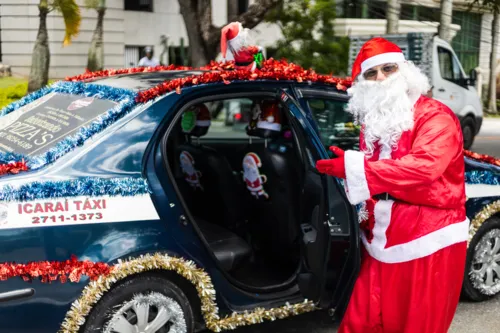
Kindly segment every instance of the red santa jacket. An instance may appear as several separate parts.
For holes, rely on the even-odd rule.
[[[469,222],[465,213],[465,194],[463,146],[460,123],[457,118],[449,108],[436,100],[421,96],[414,105],[414,125],[412,129],[403,133],[396,149],[387,152],[377,146],[373,155],[368,160],[362,152],[346,151],[345,157],[346,177],[346,192],[351,204],[359,204],[377,194],[388,193],[397,200],[378,200],[374,207],[375,222],[372,229],[373,239],[369,242],[363,233],[363,241],[368,252],[377,260],[388,263],[403,262],[427,256],[443,248],[468,239]],[[365,149],[364,138],[360,136],[360,150]]]

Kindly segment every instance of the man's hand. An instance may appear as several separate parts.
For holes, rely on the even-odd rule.
[[[317,170],[321,173],[327,174],[339,178],[345,179],[346,177],[344,161],[344,154],[345,154],[343,150],[334,146],[328,147],[337,157],[330,159],[326,159],[317,161],[316,166]]]
[[[341,157],[343,158],[345,154],[345,151],[338,147],[334,146],[330,146],[329,149],[330,151],[336,155],[338,156],[336,157]]]

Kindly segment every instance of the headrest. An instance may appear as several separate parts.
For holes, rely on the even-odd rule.
[[[190,108],[183,113],[181,123],[182,131],[186,134],[197,137],[205,136],[211,124],[211,118],[210,113],[207,107],[203,104],[198,104]]]
[[[279,136],[282,130],[282,119],[281,108],[279,102],[274,100],[262,100],[264,101],[257,102],[252,109],[252,118],[247,128],[247,134],[251,136],[255,136],[263,138],[271,138]]]

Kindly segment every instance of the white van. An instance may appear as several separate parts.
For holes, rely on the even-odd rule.
[[[449,43],[432,34],[422,33],[384,35],[380,36],[395,43],[401,48],[407,59],[413,61],[431,79],[433,97],[445,104],[458,116],[461,122],[465,149],[469,149],[472,145],[475,136],[479,131],[482,124],[483,116],[482,103],[475,87],[477,72],[473,69],[468,77],[463,69],[461,64]],[[350,38],[349,73],[355,58],[363,44],[374,36],[354,36]]]

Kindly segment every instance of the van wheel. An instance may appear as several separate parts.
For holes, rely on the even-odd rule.
[[[462,127],[463,141],[464,149],[469,149],[472,145],[474,140],[475,128],[474,120],[470,117],[466,117],[462,122],[461,127]]]
[[[139,332],[154,333],[190,333],[194,332],[194,316],[189,302],[182,290],[169,280],[156,275],[142,275],[126,281],[105,294],[93,309],[88,317],[83,333],[95,333],[99,332],[110,333],[114,332],[127,333]]]
[[[469,245],[467,256],[464,280],[462,291],[464,296],[471,301],[484,301],[500,293],[500,217],[490,217],[479,229],[474,236]]]

